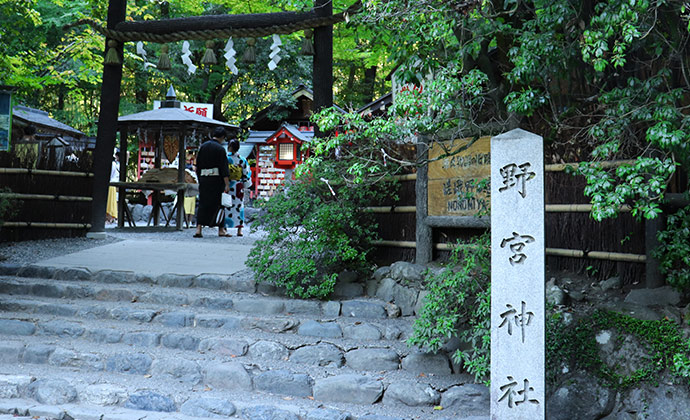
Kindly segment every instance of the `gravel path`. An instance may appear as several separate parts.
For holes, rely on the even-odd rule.
[[[146,228],[130,229],[118,229],[115,224],[108,224],[106,228],[106,239],[88,239],[84,237],[49,239],[18,242],[0,242],[0,263],[11,264],[29,264],[41,261],[124,240],[140,240],[181,241],[193,243],[203,242],[226,242],[251,245],[258,239],[264,236],[262,231],[252,232],[249,225],[243,230],[244,236],[240,237],[235,236],[227,238],[221,238],[217,236],[217,228],[203,228],[203,238],[193,238],[195,228],[160,232],[156,232]],[[228,229],[231,234],[236,235],[236,229]]]

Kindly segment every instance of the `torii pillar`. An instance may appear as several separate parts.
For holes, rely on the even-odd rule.
[[[313,88],[314,94],[313,107],[313,111],[316,112],[333,105],[333,95],[332,91],[333,83],[333,25],[326,26],[315,28],[314,33],[314,49],[315,53],[313,61]],[[326,17],[331,16],[333,11],[332,0],[314,0],[314,8],[317,15]]]
[[[100,106],[96,144],[93,163],[94,171],[91,229],[87,234],[87,238],[105,238],[105,223],[107,200],[113,153],[115,147],[121,88],[122,73],[124,57],[122,43],[118,43],[117,50],[120,60],[120,64],[104,64]],[[125,20],[127,0],[110,0],[108,10],[107,25],[108,29],[114,29],[117,24]],[[107,53],[109,39],[105,39],[105,49]],[[127,163],[121,160],[122,171]],[[122,150],[120,156],[126,156],[126,151]]]

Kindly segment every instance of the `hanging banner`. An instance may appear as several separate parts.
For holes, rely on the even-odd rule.
[[[7,91],[0,91],[0,151],[9,151],[11,135],[11,117],[12,113],[11,98],[11,93]]]
[[[185,111],[189,112],[205,117],[209,118],[213,118],[214,106],[213,104],[196,103],[186,102],[181,102],[181,109]],[[161,101],[157,100],[154,100],[153,105],[153,109],[159,109],[161,106]]]

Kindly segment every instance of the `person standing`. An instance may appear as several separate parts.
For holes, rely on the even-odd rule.
[[[117,188],[113,186],[109,186],[108,193],[106,211],[106,220],[108,223],[112,223],[116,221],[118,216],[118,199]],[[119,150],[115,148],[111,167],[110,182],[120,182],[120,177]]]
[[[240,145],[238,140],[234,139],[229,142],[228,149],[227,161],[231,169],[230,190],[230,194],[232,198],[232,205],[226,218],[226,227],[231,228],[237,227],[237,236],[243,236],[242,231],[244,224],[244,195],[245,189],[251,186],[251,180],[249,166],[247,160],[238,153]]]
[[[221,146],[226,136],[225,130],[220,126],[213,130],[212,139],[205,142],[198,150],[196,170],[199,182],[199,206],[197,214],[197,226],[194,238],[202,238],[202,226],[219,227],[219,236],[229,236],[225,230],[224,212],[221,203],[221,196],[223,192],[229,193],[229,173],[225,149]]]

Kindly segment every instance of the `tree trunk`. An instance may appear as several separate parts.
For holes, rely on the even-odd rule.
[[[365,69],[364,80],[364,102],[368,103],[372,102],[375,98],[374,97],[374,92],[375,82],[377,71],[377,66],[373,66]]]

